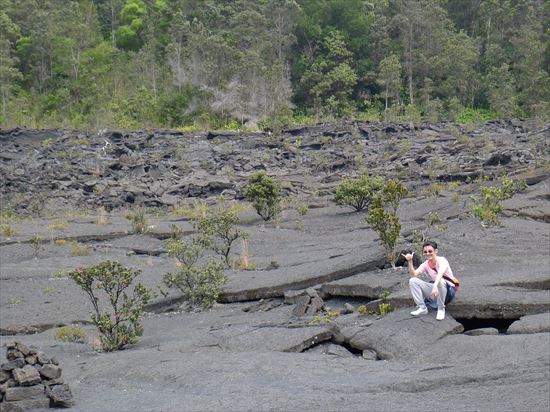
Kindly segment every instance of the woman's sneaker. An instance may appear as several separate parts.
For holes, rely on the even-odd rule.
[[[444,308],[442,309],[438,309],[436,317],[436,319],[440,321],[445,319],[445,310]]]
[[[424,315],[428,313],[428,309],[426,307],[422,308],[419,307],[419,308],[409,313],[413,316],[417,316]]]

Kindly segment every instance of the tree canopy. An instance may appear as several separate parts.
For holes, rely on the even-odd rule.
[[[395,119],[414,112],[425,118],[456,120],[466,110],[482,110],[496,117],[547,117],[550,112],[548,1],[539,0],[197,0],[0,0],[0,126],[63,127],[229,127],[233,125],[267,125],[275,119],[305,116],[317,118]]]

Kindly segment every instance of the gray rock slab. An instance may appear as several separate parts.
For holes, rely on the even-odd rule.
[[[161,240],[154,237],[147,233],[140,235],[129,235],[122,238],[115,239],[109,242],[112,248],[119,248],[126,251],[131,251],[138,254],[152,255],[157,256],[163,253],[167,253]]]
[[[442,321],[436,321],[434,313],[418,317],[413,317],[404,309],[391,313],[375,322],[364,331],[356,334],[349,342],[351,346],[360,350],[371,349],[375,351],[380,359],[395,360],[408,360],[417,358],[419,353],[430,348],[435,343],[447,335],[463,332],[463,326],[449,316]]]
[[[374,361],[379,359],[378,355],[376,351],[372,349],[364,349],[362,352],[362,358],[366,360],[369,360]]]
[[[297,298],[291,314],[295,317],[297,317],[304,316],[307,310],[309,302],[310,302],[310,297],[306,295],[302,295]]]
[[[5,395],[5,399],[8,401],[18,401],[23,400],[41,398],[44,394],[44,386],[40,384],[32,386],[22,386],[12,387],[7,389]]]
[[[308,349],[308,352],[320,353],[320,354],[347,358],[356,356],[344,347],[340,345],[325,342],[317,345],[312,348]]]
[[[384,292],[393,290],[408,280],[403,274],[401,270],[395,270],[390,269],[386,270],[378,270],[362,273],[339,280],[323,284],[322,290],[329,295],[336,296],[361,297],[372,299],[376,299]]]
[[[65,384],[58,385],[54,385],[46,389],[46,392],[52,401],[53,406],[59,407],[63,407],[67,408],[73,406],[75,402],[71,391],[69,385]]]
[[[50,400],[47,396],[43,396],[38,399],[32,399],[16,401],[11,401],[0,403],[0,412],[26,412],[32,410],[41,410],[48,409],[50,405]]]
[[[12,374],[9,372],[5,371],[1,369],[0,370],[0,384],[4,383],[5,382],[12,377]]]
[[[41,375],[47,379],[56,379],[60,377],[62,373],[62,369],[58,366],[51,364],[46,364],[37,369],[39,370],[38,371]]]
[[[550,312],[545,312],[547,313],[543,313],[532,315],[528,315],[523,317],[519,320],[511,324],[507,331],[508,334],[524,334],[533,333],[550,332]]]
[[[463,333],[466,335],[472,336],[491,335],[497,335],[499,334],[499,330],[495,328],[489,327],[487,328],[481,328],[469,330]]]
[[[365,330],[365,326],[349,326],[342,328],[340,331],[344,338],[344,342],[349,342],[353,337],[362,332]]]
[[[15,381],[19,384],[25,386],[29,386],[37,384],[41,382],[41,378],[39,372],[32,365],[26,365],[22,368],[17,368],[12,371]]]
[[[240,327],[229,327],[221,331],[215,331],[211,334],[218,339],[220,347],[224,350],[235,351],[270,351],[293,352],[300,352],[321,342],[328,340],[332,337],[332,333],[329,328],[316,326],[301,328],[269,327],[254,327],[242,326]]]
[[[17,368],[21,368],[26,365],[25,364],[25,360],[21,358],[16,358],[18,359],[11,360],[2,364],[1,364],[0,368],[5,371],[11,371]]]

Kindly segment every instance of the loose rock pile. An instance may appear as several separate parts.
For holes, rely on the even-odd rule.
[[[344,176],[354,176],[359,168],[367,168],[370,173],[409,182],[417,181],[462,182],[484,176],[497,176],[514,171],[534,169],[541,153],[548,153],[548,123],[542,128],[533,121],[502,120],[489,122],[473,131],[460,124],[436,123],[358,123],[324,124],[289,128],[277,136],[264,132],[247,132],[239,133],[217,132],[189,134],[165,130],[127,132],[119,131],[103,131],[96,135],[72,130],[40,130],[24,129],[0,130],[0,192],[4,205],[16,211],[37,214],[45,208],[76,207],[115,209],[132,206],[159,207],[180,207],[182,199],[200,197],[205,198],[223,196],[227,199],[242,200],[244,187],[250,174],[263,169],[281,181],[284,194],[295,196],[315,194],[319,196],[332,196],[335,188]]]
[[[325,304],[322,298],[314,288],[309,288],[299,291],[293,291],[293,290],[285,292],[285,303],[290,304],[295,304],[292,314],[296,317],[313,315],[324,309]]]
[[[7,345],[6,357],[8,361],[0,366],[0,412],[17,411],[25,411],[31,409],[54,407],[71,407],[74,402],[69,386],[61,378],[62,370],[57,359],[48,357],[43,353],[20,342],[14,342]]]

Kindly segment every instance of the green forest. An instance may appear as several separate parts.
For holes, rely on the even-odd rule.
[[[0,75],[1,101],[0,123],[1,127],[144,128],[161,127],[194,129],[221,128],[274,128],[290,124],[343,119],[368,120],[422,120],[481,121],[493,118],[532,117],[547,119],[550,109],[548,68],[550,63],[549,26],[550,1],[539,0],[0,0]]]

